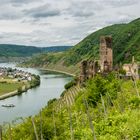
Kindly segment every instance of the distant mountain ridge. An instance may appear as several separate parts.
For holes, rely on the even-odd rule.
[[[73,46],[60,46],[44,47],[38,47],[32,46],[18,45],[4,44],[0,44],[0,57],[29,57],[34,55],[35,54],[50,52],[60,52],[65,51],[71,48]]]

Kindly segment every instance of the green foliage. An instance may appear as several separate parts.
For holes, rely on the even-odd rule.
[[[55,65],[57,61],[60,60],[63,55],[63,53],[47,53],[49,54],[44,53],[40,55],[33,56],[32,59],[21,64],[21,66],[32,67],[41,67],[45,65],[47,65],[51,63],[54,65],[54,63]]]
[[[105,78],[104,78],[100,75],[98,75],[94,78],[88,81],[87,85],[86,86],[87,91],[86,95],[89,103],[94,104],[92,105],[96,106],[98,101],[101,99],[101,95],[103,96],[108,94],[111,96],[109,97],[116,98],[117,94],[117,93],[120,89],[118,80],[116,78],[114,73],[111,73],[110,75]]]
[[[74,80],[71,81],[64,86],[66,90],[67,90],[72,87],[76,85],[76,81]]]
[[[30,81],[30,85],[31,89],[32,87],[36,87],[36,86],[40,85],[40,76],[38,75],[33,74],[32,76],[32,80]]]
[[[22,87],[18,87],[18,92],[20,95],[23,91],[22,92]]]
[[[61,93],[60,97],[64,97],[64,96],[66,92],[66,90],[65,90]]]
[[[20,88],[22,88],[23,84],[24,83],[17,83],[19,82],[15,83],[9,83],[5,81],[4,82],[0,82],[0,95],[6,94],[7,93],[12,92]]]
[[[18,45],[3,44],[0,44],[0,56],[9,57],[9,56],[16,57],[32,56],[34,54],[40,53],[40,49],[39,49],[35,47],[28,46]]]
[[[119,72],[120,74],[125,75],[126,75],[126,71],[124,69],[120,69]]]
[[[50,99],[47,104],[48,106],[52,104],[56,101],[58,100],[55,98],[54,99]]]
[[[131,107],[136,108],[140,107],[140,98],[136,97],[132,97],[131,99],[130,97],[129,103]]]

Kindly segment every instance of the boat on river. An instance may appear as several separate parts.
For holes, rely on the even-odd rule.
[[[2,107],[15,107],[15,105],[13,104],[4,104],[6,105],[2,105]]]

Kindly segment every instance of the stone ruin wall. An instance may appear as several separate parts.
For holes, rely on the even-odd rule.
[[[84,82],[84,81],[93,77],[94,77],[94,76],[97,72],[98,70],[97,61],[89,61],[85,60],[81,62],[81,68],[80,79],[80,83]]]
[[[100,39],[100,66],[101,72],[108,72],[112,71],[113,67],[113,58],[112,43],[112,38],[109,36],[102,36]]]
[[[89,61],[85,60],[81,62],[81,68],[80,66],[81,71],[79,81],[80,79],[80,83],[81,83],[90,78],[94,77],[94,76],[100,69],[100,72],[105,73],[112,71],[113,67],[113,59],[112,42],[112,38],[109,36],[102,36],[100,39],[100,60],[98,61],[91,61],[93,60]],[[99,66],[98,64],[99,62]]]

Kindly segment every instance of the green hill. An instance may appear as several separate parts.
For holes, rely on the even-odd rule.
[[[16,57],[22,57],[26,56],[24,57],[29,56],[33,56],[31,55],[41,52],[39,51],[41,50],[36,47],[27,46],[21,45],[16,45],[4,44],[0,44],[0,56],[3,57],[11,57],[9,56]]]
[[[88,36],[74,47],[70,50],[64,58],[64,62],[68,65],[75,64],[85,58],[98,58],[99,52],[99,44],[100,36],[105,35],[111,35],[113,39],[113,48],[114,60],[114,64],[121,62],[130,61],[132,56],[134,55],[136,59],[140,61],[140,18],[138,19],[133,21],[127,24],[118,24],[106,27],[102,29],[95,32]]]
[[[44,47],[38,47],[30,46],[18,45],[4,44],[0,44],[0,57],[29,57],[35,54],[47,52],[59,52],[68,50],[68,49],[72,47],[70,46],[60,46]]]
[[[69,68],[67,71],[70,71],[73,66],[78,66],[78,64],[81,60],[86,59],[98,59],[99,55],[99,44],[100,36],[107,35],[111,35],[113,39],[113,50],[114,64],[122,62],[122,63],[131,61],[132,56],[135,56],[136,61],[140,61],[140,18],[139,18],[127,24],[117,24],[110,26],[106,27],[91,34],[69,50],[63,53],[55,54],[43,55],[35,57],[30,61],[24,64],[27,66],[45,66],[49,68],[57,69],[62,70]],[[39,59],[39,62],[35,61],[35,59]],[[48,65],[46,65],[46,62],[48,62]],[[58,68],[58,66],[60,67],[62,68]]]

